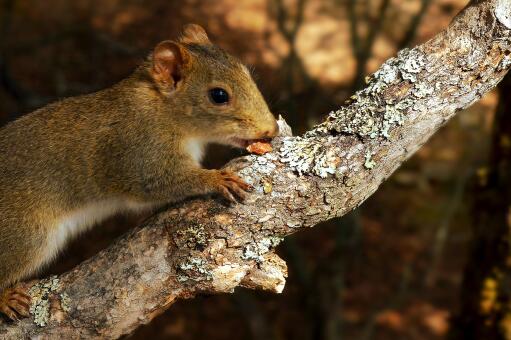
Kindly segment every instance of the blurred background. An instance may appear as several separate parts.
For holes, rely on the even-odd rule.
[[[511,111],[509,75],[499,88],[454,118],[407,162],[361,207],[342,219],[336,219],[288,238],[279,248],[279,253],[289,264],[289,277],[284,293],[277,295],[240,289],[233,295],[210,296],[179,302],[148,325],[138,329],[130,339],[173,339],[430,339],[453,338],[504,339],[511,319],[507,314],[510,258],[509,192],[511,133],[511,119],[502,113]],[[159,41],[176,37],[184,23],[195,22],[206,28],[211,39],[252,67],[255,77],[273,112],[284,116],[296,134],[300,134],[321,120],[326,113],[339,107],[357,89],[363,87],[365,77],[400,49],[426,41],[445,27],[466,4],[467,0],[177,0],[44,0],[0,0],[0,121],[2,125],[51,101],[108,87],[129,74]],[[61,273],[92,256],[142,220],[144,216],[116,217],[76,240],[46,273]],[[237,153],[216,147],[209,152],[207,165],[218,167]]]

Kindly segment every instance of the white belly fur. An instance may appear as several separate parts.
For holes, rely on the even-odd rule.
[[[153,203],[143,203],[135,202],[123,199],[112,199],[110,200],[104,200],[88,204],[64,216],[58,221],[53,233],[49,237],[47,251],[46,261],[51,261],[69,240],[69,239],[112,216],[119,213],[148,211],[157,207],[161,204]]]
[[[192,138],[188,140],[187,140],[185,144],[185,150],[197,164],[200,164],[202,160],[206,143],[203,141],[199,139]]]

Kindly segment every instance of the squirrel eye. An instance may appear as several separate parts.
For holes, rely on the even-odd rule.
[[[213,103],[219,105],[228,103],[229,99],[229,95],[226,90],[225,90],[221,88],[214,88],[210,90],[209,91],[209,97],[212,102]]]

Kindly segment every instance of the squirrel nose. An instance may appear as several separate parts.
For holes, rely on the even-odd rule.
[[[264,138],[272,138],[277,136],[279,132],[279,127],[276,121],[274,121],[273,128],[264,132]]]

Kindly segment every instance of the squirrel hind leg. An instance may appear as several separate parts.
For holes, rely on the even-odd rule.
[[[13,321],[17,321],[23,317],[27,317],[30,315],[29,311],[30,309],[31,299],[26,288],[22,288],[18,286],[13,287],[5,289],[0,293],[0,314],[4,315],[9,319]]]

